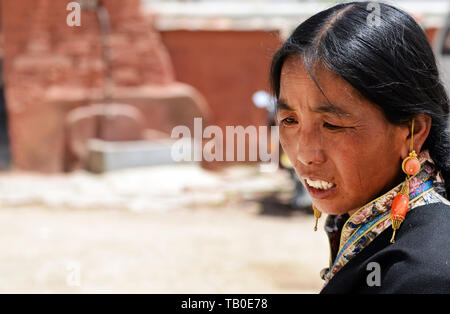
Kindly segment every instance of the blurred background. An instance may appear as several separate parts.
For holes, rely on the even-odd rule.
[[[269,126],[273,124],[270,98],[254,97],[268,91],[268,72],[271,56],[296,26],[310,16],[340,1],[200,0],[171,1],[143,0],[22,0],[14,1],[0,0],[0,230],[0,293],[316,293],[322,287],[319,271],[328,265],[329,244],[319,222],[319,232],[313,232],[314,220],[309,202],[284,155],[277,169],[258,162],[174,162],[170,153],[174,140],[170,135],[175,126],[184,125],[194,131],[194,117],[202,117],[203,126],[216,125],[225,131],[226,126]],[[449,1],[390,1],[412,14],[424,29],[435,50],[445,82],[450,87],[450,36],[447,13],[450,8]],[[252,148],[257,144],[247,139],[245,147]]]

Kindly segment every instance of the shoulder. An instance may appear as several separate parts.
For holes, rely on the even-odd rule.
[[[396,243],[388,245],[378,253],[380,255],[386,268],[383,278],[386,289],[381,290],[390,293],[448,293],[450,288],[450,206],[440,203],[419,206],[408,213],[396,237]],[[390,233],[393,229],[389,228],[386,232]]]
[[[356,256],[345,265],[330,281],[323,291],[325,293],[353,292],[358,293],[450,293],[450,287],[450,223],[450,206],[439,203],[417,207],[408,213],[405,220],[396,235],[396,242],[391,245],[390,240],[392,233],[391,227],[384,231]],[[369,286],[367,279],[374,270],[368,266],[375,262],[378,266],[379,276],[379,285]]]
[[[450,242],[448,241],[450,234],[450,206],[442,203],[435,203],[417,207],[408,213],[398,232],[395,243],[386,247],[392,249],[399,248],[406,249],[410,252],[422,255],[427,252],[437,254],[443,253],[442,249],[450,247]],[[393,229],[389,228],[385,231],[390,231]],[[449,250],[444,254],[450,254]]]

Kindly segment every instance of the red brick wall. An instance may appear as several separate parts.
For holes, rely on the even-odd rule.
[[[23,0],[17,1],[1,0],[1,18],[3,38],[4,64],[4,75],[11,147],[14,167],[28,170],[51,171],[61,171],[63,167],[63,133],[64,109],[46,102],[47,92],[51,87],[62,86],[89,89],[102,87],[105,79],[105,68],[103,63],[97,16],[94,12],[81,11],[81,27],[69,27],[66,23],[68,0]],[[140,0],[102,0],[111,16],[112,73],[116,86],[133,86],[149,84],[165,84],[175,80],[169,57],[160,41],[159,35],[153,28],[153,18],[142,18],[139,13]]]

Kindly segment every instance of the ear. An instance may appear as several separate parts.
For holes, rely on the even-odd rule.
[[[430,131],[432,120],[430,116],[423,114],[419,114],[414,117],[414,128],[413,135],[411,132],[412,120],[408,123],[409,129],[408,136],[406,140],[407,141],[406,146],[408,149],[408,155],[410,150],[411,140],[411,134],[413,137],[413,148],[418,155],[421,151],[422,147],[428,136]]]

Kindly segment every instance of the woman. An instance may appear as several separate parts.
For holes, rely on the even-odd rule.
[[[279,126],[281,144],[294,166],[297,174],[312,198],[316,217],[322,212],[328,214],[325,224],[331,247],[330,265],[321,274],[325,282],[321,293],[450,293],[450,203],[446,198],[450,193],[449,99],[441,82],[432,50],[422,29],[407,13],[387,4],[366,2],[352,2],[337,5],[313,16],[301,24],[286,41],[273,57],[271,72],[272,89],[277,99],[277,122]]]

